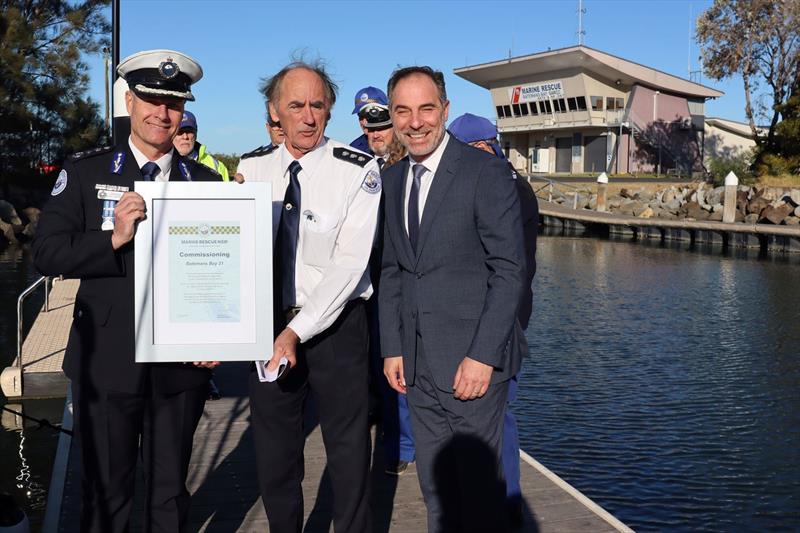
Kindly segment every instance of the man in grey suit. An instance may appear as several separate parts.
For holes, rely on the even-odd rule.
[[[518,372],[525,343],[516,315],[522,292],[525,267],[523,234],[517,190],[508,170],[501,160],[465,145],[444,131],[449,109],[443,74],[428,67],[407,67],[394,72],[388,84],[390,110],[397,137],[410,155],[384,172],[385,210],[385,231],[380,300],[381,340],[385,374],[392,388],[407,394],[416,443],[419,481],[428,510],[428,531],[505,531],[504,488],[500,464],[503,416],[510,377]]]

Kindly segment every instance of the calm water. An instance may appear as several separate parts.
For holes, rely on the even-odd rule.
[[[3,412],[0,433],[0,491],[12,494],[28,515],[31,522],[31,531],[39,531],[46,505],[46,499],[58,436],[55,431],[30,424],[22,425],[14,416]],[[7,247],[0,250],[0,368],[4,368],[12,362],[16,354],[16,303],[18,295],[40,276],[32,268],[29,249],[20,247]],[[0,403],[17,411],[21,407],[26,414],[54,422],[60,422],[63,411],[64,400],[36,400],[7,404],[7,399],[0,394]],[[25,324],[29,328],[44,299],[41,293],[31,297],[25,307]]]
[[[538,251],[539,269],[534,284],[534,314],[528,332],[531,358],[525,362],[518,405],[522,448],[637,531],[800,531],[800,282],[800,257],[761,260],[734,258],[625,243],[580,238],[542,237]]]
[[[539,268],[534,284],[534,317],[528,332],[532,356],[525,362],[517,410],[524,449],[637,531],[800,531],[800,323],[798,319],[800,259],[747,259],[591,239],[542,236],[538,250]],[[53,431],[29,427],[0,432],[0,490],[13,493],[36,523],[42,516],[57,437]],[[8,248],[0,252],[0,362],[5,366],[15,354],[15,296],[36,278],[27,250]],[[25,402],[26,412],[60,421],[63,402]],[[34,314],[42,299],[30,303],[28,315]]]

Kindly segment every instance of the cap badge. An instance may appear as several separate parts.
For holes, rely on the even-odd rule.
[[[159,64],[158,70],[162,77],[166,79],[172,79],[177,76],[180,71],[178,66],[170,56],[165,59],[167,60]]]
[[[369,100],[369,95],[365,92],[360,95],[360,100],[363,102],[367,102],[368,98]]]

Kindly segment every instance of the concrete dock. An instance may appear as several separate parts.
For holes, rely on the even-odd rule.
[[[646,218],[602,212],[585,209],[574,209],[539,198],[539,204],[541,222],[545,227],[572,232],[592,231],[597,234],[640,241],[674,241],[705,245],[718,246],[722,249],[734,248],[755,249],[763,253],[800,253],[800,227],[794,226],[763,224],[729,223],[680,219]]]

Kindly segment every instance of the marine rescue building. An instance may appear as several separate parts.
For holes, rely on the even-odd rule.
[[[505,154],[518,170],[530,173],[672,173],[685,175],[703,170],[705,103],[707,99],[721,97],[723,92],[584,46],[566,48],[455,69],[454,74],[490,90],[496,114],[496,122]]]

